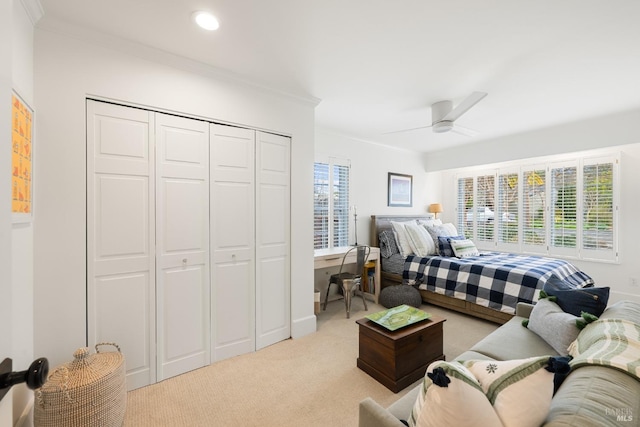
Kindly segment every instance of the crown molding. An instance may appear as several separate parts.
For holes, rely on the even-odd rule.
[[[56,18],[48,16],[38,24],[37,29],[50,32],[92,43],[123,53],[154,62],[217,79],[237,84],[315,107],[320,103],[320,99],[305,93],[296,93],[283,89],[273,87],[263,83],[257,82],[245,76],[198,61],[146,45],[97,31],[90,28],[67,23]],[[22,0],[26,1],[38,1],[36,0]]]
[[[20,0],[29,18],[34,26],[38,23],[38,22],[44,15],[44,10],[39,0]]]

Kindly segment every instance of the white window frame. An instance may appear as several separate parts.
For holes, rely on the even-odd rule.
[[[336,246],[347,246],[350,234],[349,212],[351,184],[351,164],[350,160],[333,157],[327,157],[314,160],[314,172],[316,164],[323,164],[328,165],[329,172],[328,187],[328,203],[327,212],[328,216],[327,231],[327,246],[316,247],[315,236],[314,237],[314,249],[328,248],[332,248]],[[349,176],[347,186],[346,208],[347,212],[346,217],[346,231],[343,235],[344,242],[338,242],[345,244],[334,245],[336,231],[334,225],[333,216],[336,208],[334,198],[334,187],[332,183],[334,182],[334,166],[343,166],[349,168]],[[314,236],[316,234],[315,221],[315,201],[314,203]],[[314,200],[316,195],[315,188],[316,178],[314,173]]]
[[[562,258],[619,263],[619,238],[620,168],[620,153],[595,156],[585,156],[562,161],[532,162],[528,160],[521,165],[514,165],[503,168],[478,170],[471,172],[462,172],[454,177],[457,227],[468,237],[472,235],[477,247],[481,249],[547,255]],[[584,167],[590,165],[612,163],[612,237],[610,249],[598,249],[584,248],[585,233],[584,214]],[[552,246],[551,242],[552,236],[551,228],[553,201],[551,172],[555,168],[576,167],[576,214],[575,247]],[[459,187],[461,179],[473,178],[473,200],[475,205],[478,200],[478,177],[490,176],[495,173],[494,214],[494,233],[492,241],[478,239],[478,229],[477,218],[467,227],[465,223],[466,215],[465,206],[461,206]],[[538,245],[524,244],[524,174],[529,171],[545,170],[544,185],[544,219],[545,223],[544,244]],[[499,242],[497,238],[500,230],[498,220],[501,213],[499,206],[499,176],[518,172],[518,243]]]

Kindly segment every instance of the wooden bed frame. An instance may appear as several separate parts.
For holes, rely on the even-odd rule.
[[[476,317],[491,321],[496,323],[503,324],[512,318],[513,315],[463,300],[426,290],[419,290],[424,302],[439,306]],[[371,215],[371,229],[370,234],[371,246],[379,247],[379,232],[386,230],[392,230],[391,221],[407,221],[421,219],[431,219],[434,217],[427,215],[392,215],[388,216],[376,215]],[[387,286],[402,284],[403,280],[401,274],[390,273],[383,270],[381,273],[381,289]]]

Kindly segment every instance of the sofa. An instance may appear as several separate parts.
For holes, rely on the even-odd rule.
[[[626,426],[640,425],[640,381],[637,376],[613,367],[589,364],[581,367],[573,367],[551,399],[550,409],[542,426],[577,426],[581,427]],[[455,358],[456,361],[481,360],[490,360],[500,361],[529,358],[535,356],[560,356],[548,342],[540,336],[523,325],[523,320],[530,318],[534,305],[519,303],[516,310],[516,316],[462,354]],[[399,420],[408,420],[417,397],[419,397],[422,382],[388,408],[384,408],[370,398],[361,401],[359,407],[359,427],[402,427],[406,425]],[[604,319],[623,319],[636,324],[635,328],[640,330],[640,304],[625,300],[609,305],[599,318]],[[586,329],[578,333],[583,334]]]

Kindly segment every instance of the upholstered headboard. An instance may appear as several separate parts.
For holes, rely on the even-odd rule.
[[[379,233],[385,230],[392,230],[391,221],[400,221],[398,222],[421,219],[432,219],[434,218],[433,214],[424,214],[420,215],[371,215],[371,233],[370,231],[371,246],[379,247]]]

